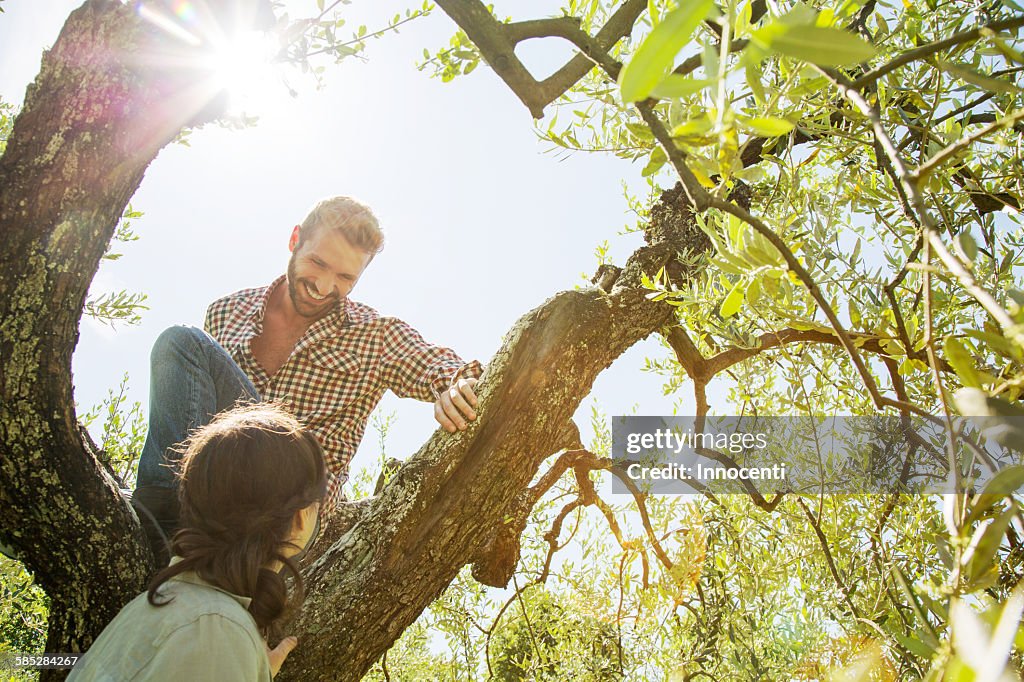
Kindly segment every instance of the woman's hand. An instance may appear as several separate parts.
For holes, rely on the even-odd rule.
[[[267,645],[267,652],[270,663],[271,672],[272,676],[276,676],[290,652],[298,645],[298,639],[294,636],[288,636],[283,639],[274,649],[270,649]]]

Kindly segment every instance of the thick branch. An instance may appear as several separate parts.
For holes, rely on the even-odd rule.
[[[545,80],[537,81],[515,55],[514,50],[518,43],[528,39],[547,37],[565,37],[569,30],[580,30],[578,20],[572,17],[535,20],[505,24],[499,22],[479,0],[438,0],[438,5],[458,24],[480,51],[481,55],[530,111],[534,118],[542,118],[544,108],[571,88],[594,67],[594,62],[586,56],[578,54]],[[630,33],[634,24],[647,5],[646,0],[625,0],[593,39],[602,50],[607,50]]]

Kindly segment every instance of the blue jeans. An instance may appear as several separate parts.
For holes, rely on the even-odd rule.
[[[238,404],[260,400],[256,388],[223,347],[205,331],[191,326],[173,326],[161,333],[154,344],[151,354],[151,366],[148,432],[138,467],[137,488],[148,486],[177,488],[176,474],[182,454],[175,451],[174,446],[185,440],[192,431],[210,422],[215,415]]]

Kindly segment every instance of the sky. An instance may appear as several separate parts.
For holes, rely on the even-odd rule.
[[[463,357],[487,362],[517,319],[559,291],[582,285],[596,268],[595,247],[608,238],[617,264],[642,242],[639,234],[619,235],[633,220],[622,192],[623,180],[642,193],[641,166],[609,156],[552,154],[535,133],[529,112],[486,66],[446,84],[415,69],[425,47],[433,50],[447,44],[456,27],[440,9],[369,45],[366,61],[351,59],[327,69],[321,90],[295,72],[287,76],[298,97],[272,76],[254,98],[261,103],[259,124],[239,131],[213,125],[191,132],[188,145],[170,144],[153,162],[131,204],[145,215],[133,223],[140,240],[116,246],[123,258],[104,262],[93,284],[92,295],[123,289],[148,295],[140,325],[109,327],[85,317],[72,365],[79,414],[97,403],[128,373],[130,398],[148,411],[148,355],[156,335],[172,324],[202,325],[205,309],[214,299],[243,288],[266,285],[285,271],[289,231],[318,199],[337,194],[353,195],[373,207],[387,236],[387,246],[362,276],[351,297],[413,324],[428,341],[453,348]],[[66,17],[81,2],[61,0],[5,0],[0,23],[0,97],[18,105],[38,70],[42,50],[53,44]],[[605,414],[670,414],[678,402],[681,414],[693,413],[690,394],[663,396],[660,378],[640,371],[645,357],[662,358],[668,354],[656,337],[635,346],[600,376],[591,397],[582,403],[576,422],[588,433],[591,407],[596,403]],[[404,459],[417,450],[436,428],[430,405],[387,394],[378,410],[397,419],[386,440],[387,456]],[[371,31],[407,5],[389,0],[356,0],[341,13],[353,28],[365,22]],[[521,50],[526,63],[545,76],[570,53],[549,39]],[[519,19],[558,15],[558,2],[536,0],[496,1],[496,13]],[[376,463],[381,450],[371,428],[353,463],[353,471]],[[295,0],[287,5],[292,18],[315,15],[315,0]]]

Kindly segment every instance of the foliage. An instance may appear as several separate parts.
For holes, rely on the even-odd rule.
[[[665,375],[667,393],[692,387],[699,410],[764,414],[949,414],[1024,416],[1024,326],[1022,196],[1021,30],[1024,8],[1014,2],[763,2],[736,0],[717,4],[650,2],[633,32],[602,59],[592,44],[578,42],[599,66],[554,103],[555,113],[537,132],[559,151],[609,153],[639,163],[655,195],[681,181],[685,193],[707,203],[695,218],[714,242],[714,254],[691,282],[649,272],[650,295],[676,306],[680,330],[699,355],[687,355],[669,336],[670,357],[649,359],[647,368]],[[1013,638],[1020,615],[1021,505],[1011,481],[996,495],[903,496],[785,497],[776,502],[728,497],[692,500],[640,499],[657,533],[624,530],[641,507],[580,504],[596,511],[576,528],[583,537],[604,525],[606,546],[581,550],[605,570],[545,587],[567,601],[592,609],[594,586],[651,609],[642,619],[612,615],[639,666],[623,671],[625,679],[708,676],[712,679],[853,676],[872,670],[876,678],[994,679],[1021,666]],[[657,562],[656,539],[675,525],[701,529],[706,542],[683,570],[671,550]],[[446,81],[482,58],[461,33],[430,62]],[[618,5],[600,0],[571,0],[562,11],[593,37]],[[691,591],[671,596],[654,588],[659,565],[665,576],[696,575]],[[539,504],[523,543],[538,542],[552,522]],[[728,402],[704,407],[710,381],[728,393]],[[570,480],[554,491],[557,498],[590,497]],[[609,567],[642,556],[642,568],[608,576]],[[1018,449],[1023,436],[1011,422],[1000,443]],[[525,547],[518,577],[537,575]],[[737,362],[719,361],[728,350],[744,350]],[[726,200],[745,193],[750,209]],[[660,623],[652,637],[643,625]]]
[[[128,376],[126,372],[122,378],[117,388],[108,390],[108,394],[101,404],[93,406],[81,416],[80,420],[83,427],[88,428],[94,425],[101,416],[104,418],[101,440],[98,444],[100,461],[104,464],[119,483],[122,488],[134,488],[138,460],[144,444],[147,430],[141,403],[137,402],[127,405]]]
[[[0,669],[11,682],[25,682],[38,679],[38,673],[33,670],[10,667],[10,658],[17,655],[36,654],[45,650],[47,620],[49,611],[49,599],[44,590],[35,584],[33,578],[20,561],[0,552]]]
[[[33,584],[32,578],[18,562],[0,554],[0,661],[6,653],[33,654],[44,651],[49,600],[41,588]],[[4,672],[12,676],[6,679],[15,681],[37,679],[37,673],[21,670]]]
[[[141,323],[141,311],[149,309],[145,302],[148,297],[144,293],[119,290],[89,297],[84,304],[84,314],[98,321],[113,327],[117,321],[132,325]],[[145,215],[128,204],[116,229],[111,242],[102,260],[111,261],[118,260],[123,255],[111,250],[115,242],[127,243],[140,239],[133,228],[132,221]]]
[[[14,119],[16,113],[14,105],[0,98],[0,155],[5,151],[7,141],[12,131]]]
[[[433,9],[432,3],[426,0],[419,7],[407,9],[394,15],[381,28],[369,28],[363,24],[352,30],[345,29],[346,21],[338,7],[350,4],[351,0],[335,0],[331,2],[316,0],[316,14],[312,16],[294,19],[286,11],[277,11],[277,32],[280,36],[281,48],[278,58],[281,62],[297,65],[303,74],[312,75],[319,85],[327,66],[323,63],[328,59],[337,64],[350,57],[361,58],[369,40],[377,40],[393,32],[397,34],[402,26],[414,20],[427,16]],[[278,10],[283,9],[283,2],[275,2]]]
[[[561,680],[568,679],[592,681],[618,679],[624,666],[619,657],[624,653],[618,643],[616,628],[610,623],[579,612],[575,604],[566,604],[558,597],[544,590],[536,590],[517,598],[518,612],[512,613],[492,640],[494,664],[492,671],[495,679],[511,682],[519,682],[527,680]]]

